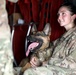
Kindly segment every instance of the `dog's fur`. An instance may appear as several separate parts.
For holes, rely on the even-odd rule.
[[[21,68],[22,66],[21,72],[23,73],[26,69],[31,68],[31,65],[29,61],[30,61],[31,58],[35,56],[36,58],[37,56],[37,60],[39,61],[37,61],[39,66],[41,66],[43,62],[48,60],[51,56],[50,43],[50,42],[51,28],[49,23],[47,23],[44,28],[43,31],[37,31],[36,25],[33,25],[32,27],[30,36],[27,37],[28,40],[32,42],[36,42],[35,43],[37,42],[38,45],[35,47],[35,44],[34,47],[32,46],[31,45],[32,45],[31,43],[30,45],[29,47],[28,45],[28,49],[30,47],[31,46],[31,48],[30,49],[30,51],[33,53],[30,55],[27,50],[26,54],[28,57],[27,57],[23,60],[22,61],[20,64]],[[29,54],[30,56],[30,59],[29,58]],[[27,53],[28,53],[28,54],[27,55]]]

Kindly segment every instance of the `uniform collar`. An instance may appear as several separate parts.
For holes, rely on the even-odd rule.
[[[74,32],[76,32],[76,26],[72,28],[65,33],[63,35],[64,39],[65,38],[69,35]]]

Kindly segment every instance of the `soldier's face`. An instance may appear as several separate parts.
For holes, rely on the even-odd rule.
[[[67,7],[61,7],[58,12],[58,21],[61,27],[62,26],[66,28],[68,26],[72,25],[74,21],[73,15],[71,15],[71,13],[68,9]]]

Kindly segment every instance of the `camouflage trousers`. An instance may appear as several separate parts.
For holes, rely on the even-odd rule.
[[[74,69],[75,70],[71,69],[63,68],[56,66],[48,65],[46,66],[34,68],[29,69],[24,72],[24,75],[76,75],[76,70]]]
[[[5,38],[7,37],[4,38],[3,36],[1,37],[0,38],[0,75],[13,75],[13,66],[12,61],[13,63],[13,57],[11,47],[10,38],[9,37]],[[6,33],[8,32],[4,33],[5,34],[8,34]],[[6,36],[7,36],[8,35],[6,35]]]

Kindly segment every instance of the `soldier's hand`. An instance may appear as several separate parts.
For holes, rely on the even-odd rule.
[[[32,57],[30,63],[32,67],[36,67],[39,66],[39,62],[37,57]]]

